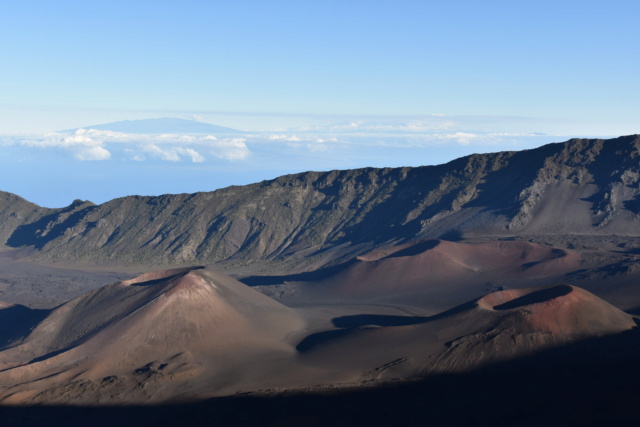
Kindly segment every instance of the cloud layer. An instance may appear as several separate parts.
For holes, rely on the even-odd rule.
[[[502,128],[485,130],[470,125],[410,132],[405,130],[420,127],[416,121],[399,121],[395,122],[350,122],[344,125],[318,126],[314,129],[289,128],[273,132],[256,132],[230,136],[197,134],[132,134],[92,129],[42,134],[0,136],[0,171],[5,191],[13,192],[45,206],[65,206],[75,198],[87,198],[100,203],[120,196],[209,191],[226,186],[253,183],[287,174],[312,170],[353,169],[366,167],[426,166],[444,163],[469,154],[531,148],[547,143],[562,141],[569,138],[514,131]],[[340,131],[341,126],[351,130]]]
[[[172,162],[189,161],[195,163],[201,163],[206,161],[208,157],[231,161],[242,160],[248,157],[251,153],[245,142],[244,138],[219,139],[212,135],[204,135],[200,136],[171,134],[149,135],[131,134],[91,129],[80,129],[72,133],[61,132],[10,138],[4,138],[2,145],[35,148],[63,150],[71,154],[74,159],[81,161],[103,161],[115,158],[122,158],[130,160],[141,161],[152,159]]]
[[[219,136],[203,134],[136,134],[90,129],[25,136],[0,137],[0,149],[9,154],[13,148],[26,158],[36,154],[33,150],[56,152],[73,160],[88,162],[161,162],[191,164],[210,164],[217,167],[227,164],[235,170],[271,170],[281,172],[374,166],[433,164],[476,152],[522,149],[561,139],[533,132],[513,132],[505,124],[497,130],[484,118],[452,118],[442,115],[432,115],[419,118],[372,118],[285,129],[275,132],[264,131],[231,136]],[[521,127],[521,120],[516,120],[516,127]]]

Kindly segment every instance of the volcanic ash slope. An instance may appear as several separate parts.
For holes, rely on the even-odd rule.
[[[153,402],[233,393],[240,389],[260,388],[267,377],[269,384],[279,384],[278,379],[295,384],[295,379],[286,377],[287,363],[295,354],[291,337],[306,325],[294,311],[226,276],[207,269],[198,268],[165,271],[145,274],[134,279],[113,284],[73,300],[55,309],[25,337],[6,346],[0,354],[0,362],[5,369],[0,374],[0,397],[4,403],[69,402],[78,403]]]
[[[317,281],[301,284],[298,298],[302,299],[307,293],[309,301],[340,299],[404,301],[407,305],[416,305],[419,298],[423,307],[438,312],[482,295],[490,283],[507,284],[511,287],[529,287],[539,285],[538,281],[558,279],[564,274],[579,268],[580,255],[574,251],[522,241],[499,241],[480,243],[464,243],[441,240],[427,240],[377,250],[361,256],[333,274]]]
[[[41,321],[43,313],[19,311],[25,336],[10,335],[0,354],[0,404],[54,404],[99,405],[179,402],[237,393],[279,388],[299,389],[317,385],[343,384],[357,385],[372,379],[414,378],[433,373],[466,372],[488,365],[534,354],[539,351],[586,339],[621,333],[636,326],[633,318],[585,290],[567,285],[496,292],[431,317],[371,315],[361,313],[332,319],[334,328],[307,333],[309,327],[295,311],[226,276],[205,268],[192,268],[149,273],[132,280],[112,284],[73,300],[53,310]],[[0,319],[11,306],[0,306]]]
[[[511,290],[493,293],[477,300],[473,314],[467,319],[477,321],[477,325],[490,325],[463,336],[455,338],[448,342],[448,347],[429,368],[432,371],[463,371],[487,364],[529,355],[548,348],[559,347],[578,341],[621,333],[635,327],[636,323],[632,317],[587,291],[578,287],[566,285],[559,285],[546,288]]]
[[[585,290],[570,285],[557,285],[549,287],[500,291],[492,293],[432,317],[414,318],[375,316],[354,316],[334,319],[334,324],[344,328],[309,336],[298,346],[307,362],[323,366],[329,371],[339,366],[344,372],[358,367],[367,379],[405,378],[440,373],[463,373],[494,364],[533,355],[541,351],[564,346],[576,342],[625,332],[637,326],[632,317]],[[397,326],[387,326],[395,322]]]

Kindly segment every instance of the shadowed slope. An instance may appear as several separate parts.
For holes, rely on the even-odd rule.
[[[47,316],[48,310],[31,309],[27,307],[17,304],[8,304],[0,301],[0,349],[4,348],[11,345],[15,345],[15,341],[27,335],[31,329]]]
[[[7,248],[7,242],[20,226],[36,222],[37,221],[55,210],[40,207],[16,195],[6,192],[0,191],[0,248]],[[19,242],[18,245],[26,244],[23,242]]]
[[[638,406],[640,369],[640,337],[637,329],[622,334],[589,340],[545,351],[534,356],[497,364],[488,369],[468,374],[431,375],[423,381],[378,384],[374,382],[363,387],[335,388],[247,393],[182,405],[87,407],[56,406],[0,407],[0,415],[6,424],[23,426],[64,425],[70,427],[129,425],[148,427],[185,425],[206,427],[217,426],[396,426],[419,427],[427,426],[472,427],[527,426],[561,427],[572,426],[610,426],[633,427],[640,424],[640,410]]]

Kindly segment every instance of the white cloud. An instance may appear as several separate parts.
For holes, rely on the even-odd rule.
[[[268,135],[267,134],[266,139],[272,141],[282,141],[295,142],[299,142],[303,140],[299,137],[295,135],[290,135],[280,134],[278,135]]]
[[[151,156],[161,160],[176,162],[181,161],[185,157],[190,158],[193,163],[200,163],[206,161],[205,157],[195,150],[191,148],[177,147],[172,147],[162,148],[155,144],[149,144],[143,147],[144,151],[150,154]],[[134,161],[140,159],[134,157]]]
[[[529,133],[487,132],[469,127],[449,127],[450,120],[435,117],[433,123],[428,119],[375,121],[345,121],[341,128],[350,130],[344,132],[314,131],[290,131],[246,134],[241,137],[230,137],[209,135],[151,134],[130,134],[89,129],[75,132],[25,136],[13,135],[0,140],[0,144],[13,147],[19,155],[29,157],[34,150],[59,150],[75,161],[106,161],[110,159],[127,162],[162,162],[216,165],[232,162],[243,162],[233,167],[262,168],[276,168],[278,163],[284,163],[289,170],[317,169],[343,167],[354,167],[361,164],[380,165],[410,164],[421,160],[427,153],[452,151],[456,153],[481,152],[488,149],[495,150],[504,147],[517,147],[537,137]],[[287,159],[282,162],[266,159]],[[436,130],[436,120],[442,129]],[[351,129],[370,129],[361,131]],[[428,159],[434,158],[430,153]]]
[[[334,142],[338,142],[338,139],[335,137],[331,137],[329,138],[318,138],[314,139],[314,142],[319,143]]]
[[[227,140],[217,141],[214,147],[215,149],[211,151],[212,155],[218,158],[233,161],[242,160],[246,158],[251,154],[244,138],[233,138]]]
[[[26,137],[13,137],[2,141],[6,146],[13,145],[33,148],[58,149],[69,151],[74,159],[83,161],[90,160],[106,160],[118,155],[126,159],[136,161],[144,161],[150,159],[175,162],[187,160],[196,163],[201,163],[207,160],[202,153],[203,148],[212,152],[213,157],[224,160],[241,160],[249,157],[250,151],[243,138],[219,139],[213,135],[204,135],[200,136],[173,134],[131,134],[91,129],[80,129],[72,133],[51,133]]]
[[[329,138],[315,138],[310,141],[306,146],[308,150],[315,153],[320,152],[328,152],[330,149],[330,144],[328,143],[333,143],[338,142],[337,138],[333,137]]]
[[[104,141],[96,138],[90,133],[81,129],[72,134],[49,133],[38,138],[20,139],[13,142],[18,145],[27,147],[48,148],[61,148],[71,152],[75,159],[83,161],[94,161],[107,160],[111,157],[111,153],[104,146]]]
[[[172,161],[176,162],[180,160],[179,156],[175,150],[170,148],[168,149],[163,149],[158,146],[154,144],[148,144],[143,147],[143,149],[154,157],[163,160],[168,161]]]
[[[111,153],[103,147],[99,146],[91,146],[89,147],[84,147],[76,149],[77,150],[73,155],[75,159],[83,161],[94,161],[107,160],[111,157]]]
[[[399,119],[383,120],[367,120],[351,121],[326,125],[306,126],[293,130],[295,131],[338,133],[396,133],[400,134],[409,133],[420,133],[440,131],[451,129],[455,127],[455,122],[449,119],[444,120],[444,115],[434,114],[420,119],[411,119],[403,120]]]
[[[461,145],[494,145],[504,143],[506,140],[513,139],[533,137],[540,136],[532,133],[483,133],[461,132],[457,132],[453,133],[436,134],[427,136],[426,139],[438,140],[442,143],[452,142],[456,142]]]
[[[480,136],[480,135],[462,132],[457,132],[454,134],[448,135],[448,137],[455,140],[461,144],[464,145],[469,145],[472,141]]]
[[[191,158],[192,162],[197,163],[201,163],[205,161],[206,160],[204,156],[203,156],[195,150],[191,148],[185,148],[177,147],[176,151],[183,155],[187,156]]]

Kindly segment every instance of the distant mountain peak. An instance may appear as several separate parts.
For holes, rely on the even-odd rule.
[[[117,132],[139,134],[191,134],[204,133],[227,134],[239,134],[243,131],[192,120],[164,117],[166,118],[158,118],[134,120],[127,120],[88,126],[84,126],[79,128],[63,130],[62,132],[74,132],[80,129],[92,129]]]

